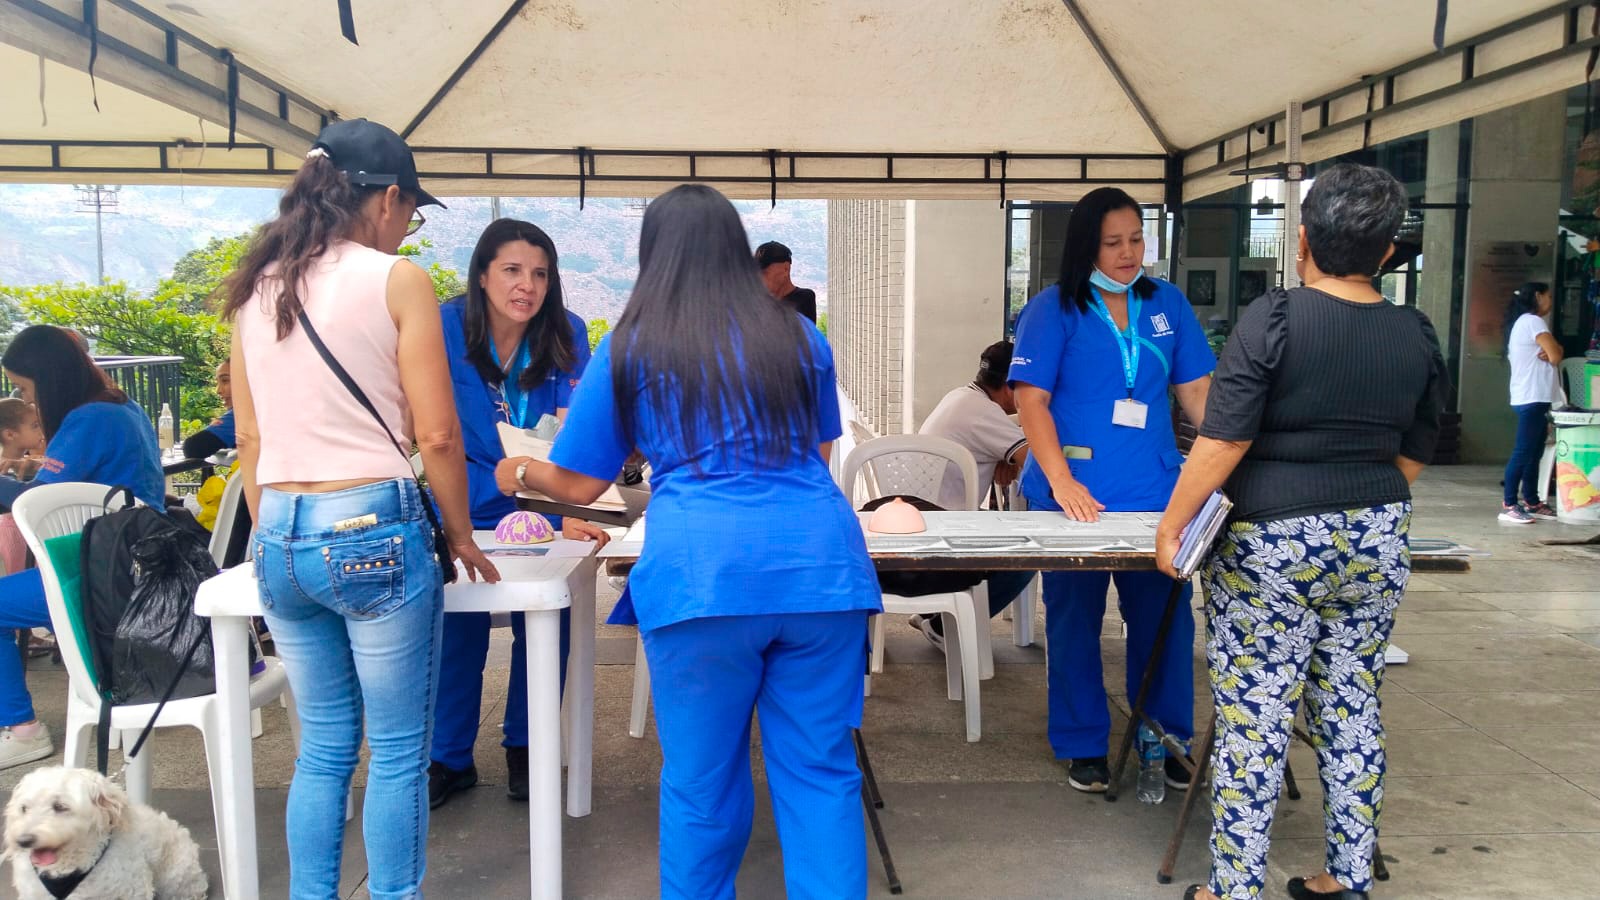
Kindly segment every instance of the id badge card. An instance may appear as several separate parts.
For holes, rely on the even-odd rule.
[[[1113,425],[1120,426],[1142,429],[1146,427],[1148,408],[1145,403],[1130,398],[1118,401],[1114,404],[1113,415]]]

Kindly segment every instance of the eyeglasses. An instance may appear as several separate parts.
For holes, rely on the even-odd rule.
[[[408,236],[415,234],[425,224],[426,220],[420,210],[414,210],[413,214],[408,224],[405,234]]]

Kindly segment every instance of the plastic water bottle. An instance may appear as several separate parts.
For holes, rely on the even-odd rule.
[[[158,419],[158,446],[164,450],[170,448],[173,444],[173,433],[174,417],[169,403],[163,403]]]
[[[1165,749],[1153,731],[1148,726],[1140,724],[1137,740],[1137,746],[1140,763],[1140,768],[1137,785],[1137,797],[1141,803],[1156,804],[1163,802],[1166,791],[1164,764],[1165,760]]]

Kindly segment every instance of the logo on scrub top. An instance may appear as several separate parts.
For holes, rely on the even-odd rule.
[[[1033,361],[1030,358],[1017,356],[1013,357],[1012,364],[1014,366],[1024,366],[1029,364]]]
[[[1154,333],[1153,337],[1162,337],[1171,334],[1173,331],[1164,313],[1159,313],[1151,316],[1151,322]]]

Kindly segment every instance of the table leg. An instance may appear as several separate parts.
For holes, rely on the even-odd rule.
[[[255,900],[259,895],[259,881],[250,724],[248,639],[249,617],[215,616],[211,623],[214,650],[217,694],[217,718],[221,733],[214,738],[227,747],[215,764],[222,770],[218,782],[226,787],[212,800],[218,807],[217,820],[219,824],[218,844],[224,883],[224,895],[231,900]]]
[[[534,900],[560,900],[563,882],[559,662],[559,610],[529,611],[526,615],[527,692],[529,735],[529,824],[531,895]]]
[[[591,556],[578,565],[568,580],[571,597],[569,662],[567,684],[567,710],[569,718],[567,732],[567,815],[584,818],[592,812],[592,781],[596,632],[595,596],[598,560]]]

